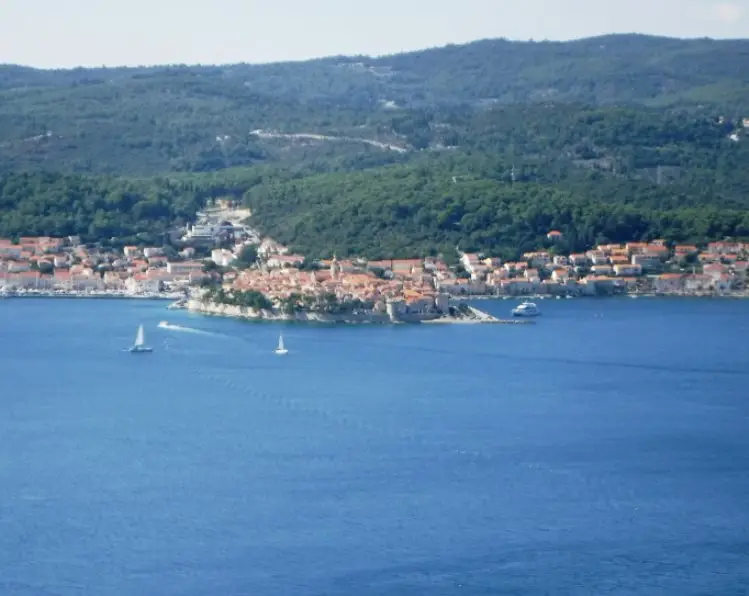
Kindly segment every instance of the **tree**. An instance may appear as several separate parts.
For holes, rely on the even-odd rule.
[[[205,273],[210,273],[218,271],[220,268],[214,261],[210,260],[203,261],[202,270]]]
[[[49,275],[54,273],[54,268],[53,264],[47,261],[40,261],[38,264],[38,269],[41,274]]]
[[[309,257],[305,257],[302,263],[298,267],[300,270],[309,271],[319,270],[320,268],[319,264],[317,263],[315,259]]]
[[[284,314],[288,315],[292,315],[303,308],[303,303],[302,296],[297,293],[291,293],[288,297],[284,298],[280,301],[280,309]]]
[[[243,268],[248,268],[255,264],[257,260],[258,255],[256,247],[252,245],[244,245],[239,253],[235,262],[238,267]]]
[[[250,308],[256,310],[268,310],[272,309],[272,304],[268,298],[263,294],[259,292],[250,290],[251,291],[239,291],[234,293],[233,301],[232,299],[229,303],[245,308]]]

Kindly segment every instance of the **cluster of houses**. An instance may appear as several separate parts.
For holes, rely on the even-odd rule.
[[[545,251],[525,253],[521,262],[504,262],[474,254],[462,254],[462,265],[470,275],[469,281],[456,277],[438,281],[439,286],[447,292],[452,284],[457,290],[450,293],[471,293],[516,295],[529,294],[571,294],[594,295],[622,292],[636,292],[663,294],[679,294],[726,293],[745,288],[749,255],[749,244],[728,241],[710,243],[702,250],[695,245],[681,245],[671,246],[662,239],[649,242],[634,242],[600,245],[584,253],[561,255]],[[554,231],[549,233],[550,239],[561,233]]]
[[[664,294],[684,294],[727,293],[745,289],[749,259],[749,243],[731,242],[714,242],[701,249],[694,245],[670,245],[661,239],[650,242],[634,242],[600,245],[584,253],[564,255],[546,251],[526,252],[521,260],[505,262],[499,259],[472,253],[461,254],[461,268],[452,268],[439,258],[368,261],[359,259],[318,261],[319,269],[300,269],[305,260],[302,255],[289,254],[287,249],[269,240],[260,246],[265,266],[225,276],[225,284],[235,289],[260,291],[272,298],[282,298],[294,293],[312,295],[332,292],[341,299],[355,299],[375,303],[399,299],[417,309],[427,308],[442,296],[479,295],[593,295],[634,292]],[[561,236],[559,232],[549,232],[550,239]]]
[[[79,238],[22,237],[17,243],[7,239],[0,239],[0,290],[9,291],[36,290],[66,293],[79,292],[107,292],[131,294],[135,295],[157,293],[197,283],[206,278],[203,261],[192,259],[195,249],[187,247],[176,260],[168,258],[163,247],[143,247],[127,246],[121,251],[87,247],[81,243]]]
[[[340,302],[361,301],[377,311],[399,314],[424,314],[447,311],[449,297],[435,286],[435,275],[438,268],[448,269],[444,263],[437,259],[414,259],[375,261],[336,259],[315,261],[312,267],[304,267],[306,260],[302,255],[290,254],[288,249],[270,240],[260,243],[258,254],[264,266],[224,274],[224,285],[229,289],[242,291],[257,290],[275,302],[296,294],[303,296],[319,297],[333,294]]]
[[[260,291],[274,301],[296,294],[310,296],[334,295],[341,301],[359,300],[376,308],[395,308],[414,313],[444,311],[449,296],[474,295],[592,295],[633,292],[672,294],[726,293],[744,290],[749,262],[749,243],[727,241],[711,243],[701,249],[694,245],[672,245],[660,240],[600,245],[584,253],[564,255],[548,251],[528,252],[518,261],[508,261],[473,253],[462,253],[459,267],[449,267],[442,259],[434,257],[372,261],[360,259],[334,259],[311,262],[269,238],[262,241],[242,239],[230,248],[213,248],[208,259],[197,259],[194,247],[188,246],[178,253],[162,247],[126,246],[121,252],[87,247],[77,238],[24,237],[16,242],[0,238],[0,290],[38,290],[68,292],[117,292],[136,295],[182,290],[216,276],[206,264],[209,259],[223,275],[222,282],[227,289]],[[256,245],[260,266],[242,269],[234,266],[245,244]],[[554,230],[547,235],[552,241],[562,235]]]

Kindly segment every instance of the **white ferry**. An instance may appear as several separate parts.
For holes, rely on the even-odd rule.
[[[518,317],[534,317],[540,315],[540,312],[536,304],[531,302],[523,302],[512,310],[512,315]]]

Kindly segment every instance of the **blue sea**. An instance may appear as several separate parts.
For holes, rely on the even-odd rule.
[[[161,302],[110,300],[6,299],[0,305],[0,596],[315,596],[557,594],[737,595],[749,592],[749,300],[625,299],[543,301],[537,325],[338,326],[253,323],[168,311]],[[155,353],[136,356],[126,352],[142,322]],[[506,317],[514,302],[485,302],[478,306]],[[282,329],[290,354],[281,358],[272,353]],[[163,318],[183,329],[157,328]]]

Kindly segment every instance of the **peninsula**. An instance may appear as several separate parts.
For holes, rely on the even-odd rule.
[[[553,229],[547,233],[548,249],[524,253],[521,259],[509,261],[478,253],[460,252],[458,262],[451,265],[442,257],[372,260],[361,258],[317,259],[294,253],[273,239],[260,237],[246,222],[250,212],[224,199],[200,213],[198,222],[186,228],[174,246],[126,246],[119,251],[81,243],[79,238],[23,237],[16,242],[0,238],[0,295],[119,296],[177,299],[174,306],[202,313],[245,318],[355,323],[429,322],[434,321],[503,322],[462,303],[459,299],[485,297],[648,295],[693,296],[747,296],[747,272],[749,268],[749,243],[728,240],[696,245],[673,245],[662,240],[597,245],[582,253],[563,254],[557,249],[563,234]]]
[[[461,299],[479,297],[647,295],[746,296],[749,176],[749,66],[739,58],[748,41],[680,40],[624,35],[560,43],[525,43],[494,40],[379,58],[352,56],[281,65],[172,66],[129,69],[40,70],[0,65],[0,203],[0,295],[171,297],[192,310],[247,317],[385,321],[482,320]]]

